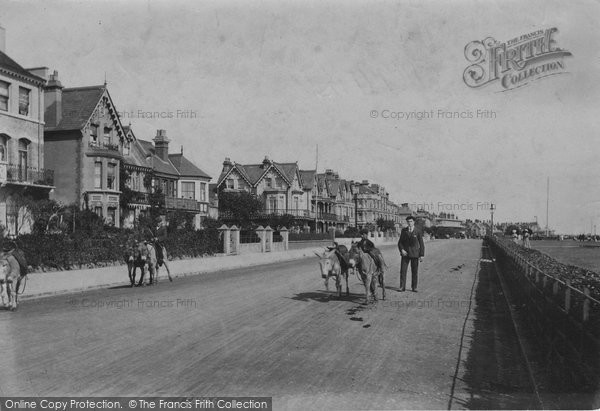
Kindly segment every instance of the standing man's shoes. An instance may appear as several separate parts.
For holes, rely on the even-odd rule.
[[[402,292],[406,291],[405,288],[398,288],[400,289],[397,291]]]
[[[412,291],[414,292],[418,292],[416,288],[413,288]]]

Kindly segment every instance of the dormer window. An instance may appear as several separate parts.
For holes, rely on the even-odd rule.
[[[104,127],[104,131],[103,135],[104,139],[104,145],[107,146],[111,144],[111,129],[108,127]]]
[[[234,189],[235,187],[234,180],[232,179],[227,179],[226,182],[226,188],[229,189]]]
[[[91,140],[93,143],[97,143],[98,141],[98,125],[94,124],[91,124],[90,127],[90,134]]]

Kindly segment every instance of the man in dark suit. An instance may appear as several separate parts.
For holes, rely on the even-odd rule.
[[[401,254],[400,291],[405,291],[406,283],[406,276],[409,263],[410,263],[412,276],[411,285],[413,291],[417,293],[418,271],[419,262],[423,262],[424,252],[424,246],[422,234],[419,230],[415,228],[415,218],[409,215],[406,219],[409,227],[402,229],[398,245],[399,250]]]

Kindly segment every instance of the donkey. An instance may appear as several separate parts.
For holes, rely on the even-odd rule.
[[[348,273],[347,264],[338,255],[335,251],[324,251],[322,256],[315,252],[315,255],[320,258],[319,262],[321,273],[327,291],[329,291],[329,287],[328,283],[330,277],[335,277],[338,298],[341,298],[342,294],[342,276],[345,277],[346,283],[346,295],[349,296]],[[344,265],[346,269],[342,269]]]
[[[21,283],[25,278],[27,271],[21,265],[16,257],[10,253],[1,252],[0,255],[0,297],[2,301],[2,305],[6,307],[4,287],[6,289],[8,308],[9,310],[13,311],[17,309],[19,291]]]
[[[124,254],[124,258],[127,264],[129,278],[131,287],[135,286],[135,282],[136,274],[138,267],[141,271],[140,281],[137,286],[142,285],[141,281],[144,276],[146,263],[146,254],[147,252],[143,243],[130,243]]]
[[[373,297],[374,301],[377,301],[377,281],[379,284],[382,289],[382,299],[385,300],[384,274],[383,269],[379,270],[373,258],[369,254],[362,251],[358,244],[353,242],[349,254],[349,262],[350,266],[358,270],[365,288],[365,304],[369,304],[369,291]],[[382,260],[382,268],[386,265]]]

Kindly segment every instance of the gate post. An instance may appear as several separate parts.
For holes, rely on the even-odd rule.
[[[232,254],[239,254],[240,246],[240,229],[235,226],[237,225],[234,225],[230,228],[231,232],[231,250],[230,250]]]
[[[273,237],[273,229],[269,226],[268,226],[264,229],[265,231],[265,247],[265,251],[268,252],[272,251]]]
[[[266,243],[265,245],[266,239],[265,230],[261,225],[256,228],[256,232],[259,237],[261,241],[260,242],[261,246],[260,247],[260,252],[265,252],[266,250]]]
[[[283,247],[284,250],[288,250],[289,246],[289,232],[287,228],[285,227],[283,227],[279,230],[282,237]]]
[[[225,255],[226,255],[230,254],[231,246],[230,234],[230,230],[224,223],[218,230],[222,235],[223,247],[223,251]]]

